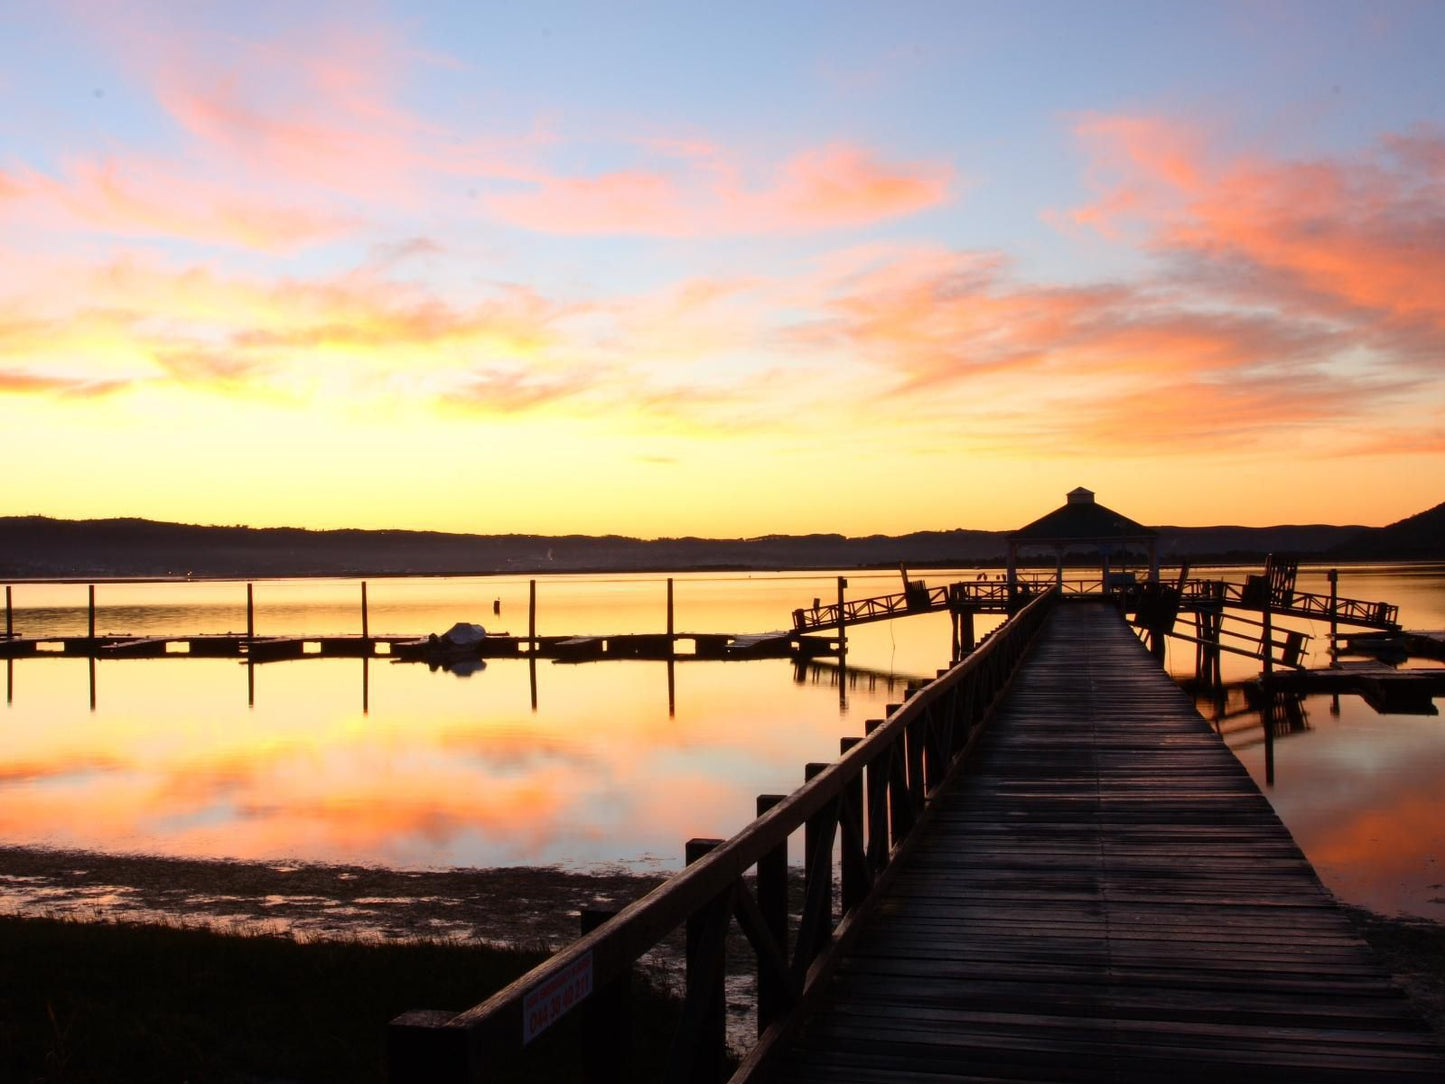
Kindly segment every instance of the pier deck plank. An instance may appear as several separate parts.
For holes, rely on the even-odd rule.
[[[980,746],[974,763],[941,800],[922,841],[830,984],[826,1003],[780,1059],[770,1079],[789,1082],[1096,1081],[1445,1081],[1445,1057],[1345,918],[1246,771],[1110,607],[1084,604],[1059,606]]]

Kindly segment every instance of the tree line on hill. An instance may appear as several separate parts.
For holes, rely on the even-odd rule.
[[[774,535],[743,539],[663,538],[649,540],[619,536],[472,535],[400,530],[321,530],[190,525],[137,519],[67,520],[28,516],[0,518],[0,578],[357,576],[628,571],[751,570],[832,568],[986,566],[1004,561],[1008,533],[963,529],[851,538],[836,534]],[[1333,561],[1445,561],[1445,505],[1441,505],[1383,528],[1326,525],[1157,527],[1161,562],[1258,562],[1269,552]]]

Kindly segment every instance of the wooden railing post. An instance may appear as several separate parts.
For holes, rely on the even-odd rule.
[[[864,830],[864,779],[861,770],[854,778],[843,786],[839,808],[839,817],[841,841],[841,896],[843,913],[847,914],[865,899],[871,887],[871,879],[867,857]],[[845,737],[840,740],[840,753],[844,756],[864,739],[857,737]]]
[[[756,896],[764,923],[786,961],[788,952],[788,896],[787,841],[785,840],[759,859],[756,865]],[[760,960],[758,970],[758,1030],[759,1036],[781,1015],[789,1001],[784,992],[782,978]],[[759,818],[785,799],[783,795],[762,795],[757,798],[756,810]]]
[[[908,797],[915,820],[924,808],[926,791],[923,768],[924,764],[924,721],[920,716],[909,720],[904,729],[908,785]],[[902,705],[888,705],[888,712],[890,716]]]
[[[580,1006],[582,1079],[589,1084],[623,1084],[633,1078],[632,1069],[631,972],[627,971],[594,991]],[[616,910],[587,908],[580,912],[580,933],[584,937],[616,915]]]
[[[692,1084],[716,1084],[721,1078],[725,1052],[725,1010],[726,934],[732,911],[732,892],[728,890],[686,920],[686,992],[682,1027],[672,1050],[670,1079],[684,1080]],[[685,844],[686,865],[695,863],[722,843],[719,839],[695,838]]]
[[[889,836],[889,775],[892,758],[891,753],[885,750],[884,754],[874,757],[865,767],[865,783],[867,795],[868,842],[868,864],[875,877],[887,864],[891,846]],[[883,724],[883,720],[870,720],[865,723],[865,734],[871,734]]]
[[[905,734],[901,728],[888,744],[887,765],[888,788],[887,803],[890,814],[892,847],[896,847],[911,831],[915,818],[908,786],[908,778]]]
[[[831,936],[833,925],[832,849],[836,831],[838,812],[838,802],[835,798],[805,822],[805,848],[804,866],[805,898],[794,962],[796,975],[801,978],[810,963],[822,950]],[[824,763],[810,763],[805,766],[805,780],[811,780],[831,765]]]

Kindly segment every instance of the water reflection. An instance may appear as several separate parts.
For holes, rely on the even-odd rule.
[[[788,660],[683,665],[632,661],[573,666],[538,665],[535,659],[498,659],[467,682],[408,663],[373,666],[370,659],[317,659],[261,665],[225,660],[175,658],[104,663],[59,656],[26,661],[27,684],[0,734],[0,833],[8,842],[176,855],[375,862],[405,866],[557,863],[585,867],[635,858],[671,867],[688,836],[729,834],[748,819],[757,792],[792,789],[804,763],[834,756],[841,724],[819,681],[799,683]],[[881,715],[887,681],[874,694],[865,677],[854,696]],[[237,668],[246,672],[246,703],[224,696]],[[65,688],[91,693],[84,713],[66,710]],[[44,714],[45,727],[25,725]]]
[[[13,843],[194,856],[380,863],[406,867],[560,863],[589,869],[623,860],[674,868],[686,837],[729,835],[753,816],[756,794],[793,790],[806,762],[834,760],[839,740],[901,698],[909,674],[928,675],[949,660],[951,628],[947,613],[850,628],[846,663],[630,661],[561,666],[527,657],[496,660],[468,679],[374,659],[310,659],[257,665],[217,659],[87,660],[51,655],[6,664],[6,710],[0,717],[0,838]],[[1220,690],[1194,690],[1202,712],[1225,736],[1330,887],[1354,903],[1445,918],[1445,813],[1437,797],[1445,783],[1445,728],[1437,719],[1374,713],[1356,697],[1263,696],[1253,684],[1257,663],[1226,657]],[[530,581],[521,577],[372,582],[367,615],[373,635],[422,633],[480,617],[494,631],[526,632]],[[832,574],[676,577],[676,632],[753,632],[785,626],[792,608],[835,589]],[[195,584],[102,584],[97,587],[97,630],[149,635],[231,631],[246,627],[244,582]],[[537,634],[659,633],[666,628],[665,583],[658,577],[539,577]],[[254,592],[258,635],[354,634],[363,628],[358,581],[257,582]],[[1445,628],[1445,569],[1348,570],[1341,594],[1399,602],[1406,627]],[[85,585],[17,585],[15,631],[44,636],[79,635],[89,625]],[[850,598],[895,590],[897,573],[851,574]],[[1171,646],[1168,664],[1182,680],[1192,677],[1194,645]],[[1311,665],[1327,665],[1327,630],[1298,622],[1313,637]],[[1326,590],[1325,570],[1301,569],[1300,590]],[[981,638],[997,621],[979,618]]]
[[[1258,663],[1225,655],[1221,683],[1213,686],[1196,680],[1193,645],[1171,648],[1167,665],[1255,779],[1327,886],[1347,901],[1387,913],[1405,912],[1445,921],[1445,808],[1437,799],[1445,780],[1445,730],[1439,719],[1416,713],[1436,710],[1426,702],[1379,699],[1373,706],[1358,694],[1324,695],[1276,689],[1267,692],[1258,685]],[[1406,629],[1445,629],[1445,566],[1358,567],[1340,573],[1340,595],[1385,600],[1400,605],[1400,622]],[[1281,620],[1281,624],[1311,636],[1307,666],[1321,668],[1332,663],[1328,627],[1314,622]],[[1328,568],[1301,568],[1299,590],[1328,592]],[[1222,568],[1199,573],[1238,579],[1241,571]],[[1405,669],[1436,669],[1440,664],[1411,659]]]

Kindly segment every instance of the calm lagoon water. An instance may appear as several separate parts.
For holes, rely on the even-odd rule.
[[[529,864],[676,868],[688,837],[730,835],[752,817],[756,795],[795,789],[807,762],[836,759],[839,741],[902,697],[904,675],[930,676],[949,660],[947,615],[930,615],[856,629],[850,640],[850,675],[840,696],[836,670],[826,665],[799,672],[786,660],[703,662],[612,661],[582,665],[498,658],[467,678],[414,663],[317,658],[257,665],[209,659],[98,660],[67,658],[24,658],[6,666],[6,707],[0,714],[0,840],[16,844],[182,856],[381,864],[413,868]],[[370,631],[423,634],[473,619],[497,631],[527,631],[527,579],[378,579],[367,584]],[[674,578],[677,632],[761,632],[788,627],[792,609],[837,596],[835,575],[687,575]],[[666,584],[659,576],[567,576],[538,580],[538,632],[542,635],[665,631]],[[244,583],[98,584],[97,631],[144,634],[245,630]],[[257,581],[255,596],[257,634],[334,634],[360,631],[360,585],[353,580]],[[84,635],[87,625],[85,585],[16,585],[15,629],[28,635]],[[851,596],[896,591],[899,575],[849,573]]]
[[[20,659],[6,666],[6,704],[0,715],[0,841],[11,844],[196,857],[379,864],[407,868],[516,865],[669,869],[680,866],[683,841],[693,836],[729,836],[750,819],[756,794],[795,788],[806,762],[835,759],[840,736],[856,735],[902,693],[888,678],[928,677],[949,660],[947,615],[924,615],[850,630],[850,677],[841,691],[831,666],[798,671],[787,660],[661,663],[622,660],[578,665],[495,659],[469,678],[389,660],[309,659],[260,665],[186,658],[98,661],[57,658]],[[1274,784],[1266,785],[1261,724],[1235,687],[1221,708],[1201,700],[1332,889],[1353,903],[1445,919],[1445,725],[1438,717],[1378,716],[1355,697],[1306,699],[1297,729],[1274,742]],[[423,634],[471,619],[499,631],[526,632],[526,578],[378,579],[369,583],[370,631]],[[835,573],[675,576],[677,631],[746,633],[785,628],[793,609],[836,598]],[[99,584],[97,631],[142,634],[240,631],[246,627],[244,583]],[[539,577],[538,632],[543,635],[664,631],[665,580],[650,575]],[[257,634],[334,634],[360,631],[359,582],[339,580],[256,582]],[[1445,629],[1445,568],[1343,570],[1341,595],[1399,603],[1406,628]],[[17,585],[14,590],[16,630],[33,636],[85,633],[85,585]],[[848,573],[850,599],[896,591],[898,573]],[[1192,671],[1193,646],[1172,642],[1167,666],[1180,678]],[[1255,666],[1244,659],[1227,661],[1227,680],[1252,678]],[[1298,587],[1326,592],[1323,570],[1305,569]],[[1328,629],[1301,624],[1322,652]],[[979,574],[924,573],[931,584]]]

